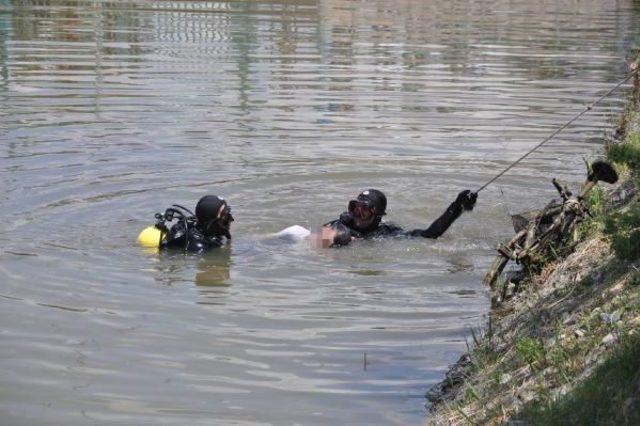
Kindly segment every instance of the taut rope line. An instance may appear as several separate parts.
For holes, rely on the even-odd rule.
[[[636,74],[637,74],[640,68],[636,68],[627,75],[624,79],[619,82],[611,89],[603,95],[601,96],[556,130],[541,142],[528,151],[498,174],[491,179],[474,192],[478,193],[503,175],[524,159],[543,145],[549,141],[559,133],[570,125],[587,112],[593,109],[594,106],[609,96]]]

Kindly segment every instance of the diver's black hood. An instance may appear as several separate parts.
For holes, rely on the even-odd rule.
[[[383,192],[375,189],[367,189],[361,193],[357,196],[356,200],[361,202],[369,206],[374,208],[377,216],[382,216],[386,214],[387,199]]]
[[[227,205],[226,201],[222,197],[214,195],[206,195],[201,198],[198,202],[195,209],[195,213],[196,217],[199,222],[204,223],[208,222],[217,218],[223,207]]]

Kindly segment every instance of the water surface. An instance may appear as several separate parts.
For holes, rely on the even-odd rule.
[[[314,226],[337,217],[351,197],[371,186],[387,192],[390,220],[410,227],[428,226],[463,188],[477,188],[625,75],[624,56],[638,38],[638,2],[558,1],[283,0],[208,2],[0,1],[0,194],[4,215],[0,228],[0,416],[3,424],[421,424],[426,416],[424,393],[463,351],[468,328],[483,324],[489,297],[479,282],[494,254],[493,246],[510,234],[509,213],[539,206],[554,194],[548,179],[554,175],[576,184],[584,178],[583,157],[593,158],[622,101],[615,96],[481,194],[476,211],[461,218],[442,239],[366,242],[338,250],[319,250],[275,240],[270,235],[291,224]],[[176,202],[192,207],[205,192],[226,196],[237,218],[232,246],[203,257],[147,253],[134,243],[139,230],[153,222],[153,214]]]

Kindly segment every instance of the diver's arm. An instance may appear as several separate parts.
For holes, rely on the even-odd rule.
[[[418,236],[435,239],[444,234],[457,218],[461,215],[463,211],[471,211],[475,204],[477,197],[477,193],[473,193],[469,190],[466,190],[459,193],[455,201],[449,205],[445,212],[431,224],[428,228],[423,230],[417,229],[408,232],[407,235],[414,236]]]

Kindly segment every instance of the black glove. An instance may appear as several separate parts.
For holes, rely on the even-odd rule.
[[[460,192],[456,198],[455,203],[460,206],[463,210],[467,211],[471,211],[474,207],[477,199],[477,193],[473,192],[469,190],[465,190]]]

